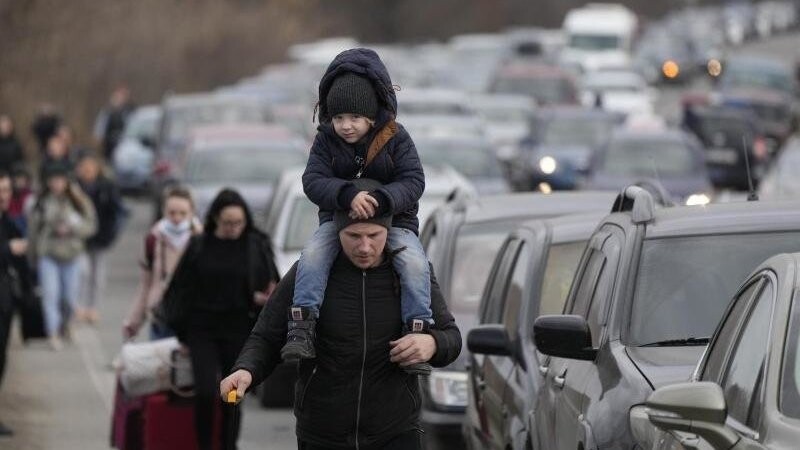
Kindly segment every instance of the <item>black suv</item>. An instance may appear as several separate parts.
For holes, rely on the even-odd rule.
[[[538,371],[543,356],[537,352],[532,339],[532,324],[539,315],[561,313],[582,254],[589,238],[599,222],[605,217],[606,213],[594,213],[525,222],[507,238],[496,258],[481,301],[480,324],[470,332],[467,339],[470,352],[469,389],[470,398],[464,426],[464,433],[469,449],[485,449],[530,448],[530,418],[541,381]]]
[[[750,202],[656,209],[651,194],[640,187],[627,187],[615,203],[611,213],[602,221],[590,239],[577,271],[562,315],[541,316],[535,320],[533,334],[537,350],[552,357],[545,358],[537,369],[541,377],[531,428],[537,433],[532,447],[547,450],[614,448],[635,448],[629,420],[631,407],[643,403],[656,388],[688,379],[739,284],[759,263],[775,253],[800,250],[800,202]]]
[[[481,295],[497,252],[508,234],[522,222],[536,218],[547,218],[583,211],[596,211],[613,200],[614,193],[576,192],[550,194],[524,193],[484,196],[476,198],[457,198],[435,211],[428,220],[421,233],[420,238],[433,267],[445,298],[464,336],[477,322]],[[461,434],[462,424],[468,397],[467,392],[466,351],[448,367],[434,370],[430,377],[421,379],[423,400],[421,418],[430,446],[463,449],[464,445]]]

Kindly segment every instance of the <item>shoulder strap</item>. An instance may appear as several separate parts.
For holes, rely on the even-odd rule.
[[[398,128],[396,123],[394,120],[390,120],[376,135],[370,144],[367,153],[365,167],[369,165],[385,146],[388,141],[397,134]]]

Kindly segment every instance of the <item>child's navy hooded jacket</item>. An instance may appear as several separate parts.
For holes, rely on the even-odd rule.
[[[334,79],[340,74],[348,71],[364,76],[373,82],[379,105],[375,126],[369,135],[371,139],[366,154],[366,162],[361,177],[374,179],[384,184],[379,190],[378,201],[388,201],[388,208],[382,207],[394,216],[393,226],[408,229],[418,234],[419,230],[418,211],[418,201],[424,190],[425,184],[422,166],[412,139],[403,127],[394,121],[397,108],[397,101],[388,71],[376,53],[369,49],[358,48],[342,52],[331,62],[320,82],[319,89],[319,125],[303,178],[304,190],[309,199],[320,207],[319,218],[321,223],[332,220],[333,212],[338,209],[349,210],[351,201],[358,192],[349,180],[356,178],[360,168],[356,161],[356,146],[347,143],[335,134],[325,101]]]

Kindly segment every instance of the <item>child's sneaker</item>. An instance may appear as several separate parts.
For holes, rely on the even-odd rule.
[[[316,357],[314,341],[315,341],[315,334],[316,316],[311,309],[304,307],[291,307],[289,313],[289,320],[287,338],[287,342],[281,350],[281,355],[284,361],[294,361],[300,359],[312,359]]]
[[[411,334],[429,334],[430,324],[423,320],[417,319],[413,319],[408,321],[404,330],[404,335]],[[420,362],[408,366],[402,367],[405,372],[412,375],[430,375],[433,366],[426,362]]]

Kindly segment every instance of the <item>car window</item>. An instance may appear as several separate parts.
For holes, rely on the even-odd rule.
[[[746,233],[653,239],[644,241],[641,255],[630,319],[628,338],[630,345],[640,345],[668,340],[711,337],[736,290],[739,280],[744,280],[761,262],[778,253],[800,251],[800,232],[769,232],[765,233]]]
[[[561,314],[583,251],[586,246],[586,241],[576,242],[552,245],[548,252],[547,260],[542,282],[539,306],[539,315],[556,314]]]
[[[781,388],[779,406],[780,411],[787,416],[798,419],[800,419],[800,307],[800,291],[797,291],[793,298],[790,316],[789,330],[785,344],[783,366],[783,372],[781,378]]]
[[[288,251],[298,251],[302,250],[307,242],[311,237],[318,227],[316,218],[317,216],[318,207],[303,195],[295,198],[291,210],[285,236],[284,249]]]
[[[706,361],[701,380],[718,382],[721,377],[721,372],[724,366],[725,358],[733,342],[733,338],[743,318],[751,299],[755,294],[760,286],[760,278],[759,278],[746,287],[733,301],[733,306],[730,313],[725,320],[711,345]]]
[[[590,249],[590,254],[582,274],[575,296],[575,298],[570,310],[570,314],[582,315],[586,315],[591,298],[595,291],[598,279],[605,263],[605,257],[601,251],[594,249]]]
[[[499,323],[504,306],[506,289],[508,285],[508,280],[509,272],[518,252],[520,242],[516,239],[511,239],[503,248],[497,258],[497,268],[492,281],[492,285],[487,287],[482,301],[486,301],[487,305],[483,305],[481,323]]]
[[[603,267],[601,269],[595,289],[592,295],[587,315],[587,322],[592,335],[593,345],[595,348],[599,346],[602,329],[606,322],[606,318],[614,280],[615,273],[612,266],[613,262],[617,261],[620,250],[620,244],[618,238],[612,235],[605,242],[602,250],[604,261]]]
[[[461,227],[456,238],[451,272],[449,305],[453,312],[461,312],[476,315],[479,311],[480,300],[494,259],[507,235],[514,227],[513,223],[505,222],[467,225]]]
[[[518,327],[522,301],[527,277],[530,265],[530,252],[526,250],[527,244],[523,243],[520,247],[505,297],[502,322],[507,330],[509,337],[513,340],[518,336]]]
[[[765,374],[767,350],[773,301],[773,288],[771,283],[767,283],[754,302],[749,316],[737,340],[737,344],[733,351],[722,385],[727,405],[729,417],[754,430],[757,426],[760,397],[760,387],[763,382]]]

